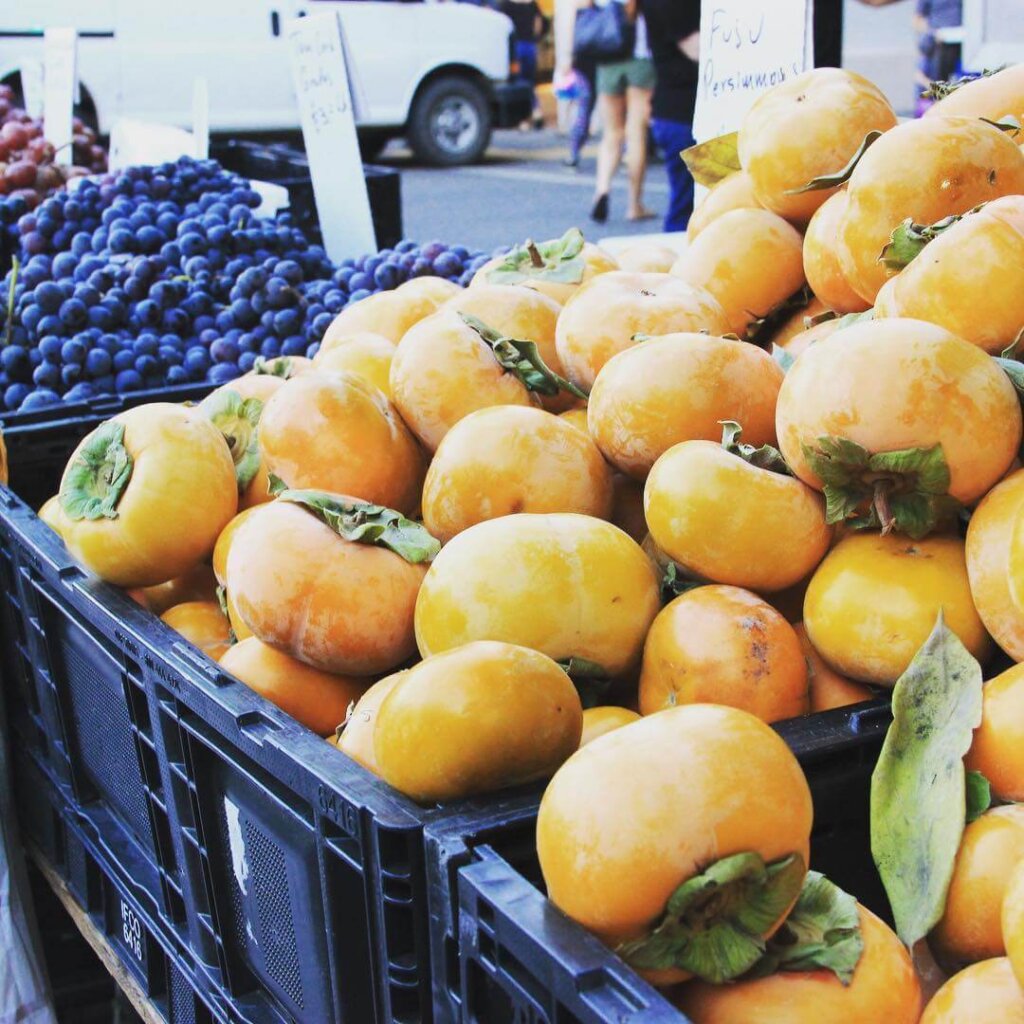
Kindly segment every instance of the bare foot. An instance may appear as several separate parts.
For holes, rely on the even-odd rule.
[[[655,219],[658,216],[655,212],[642,205],[632,210],[627,215],[627,220],[631,222],[638,222]]]

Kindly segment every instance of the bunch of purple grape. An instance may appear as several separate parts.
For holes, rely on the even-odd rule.
[[[489,256],[460,246],[404,241],[391,249],[332,266],[321,246],[311,245],[286,212],[267,220],[254,215],[261,199],[245,180],[222,169],[216,162],[184,159],[155,167],[131,167],[119,174],[83,180],[73,192],[57,193],[31,212],[20,211],[14,198],[0,203],[0,221],[16,228],[18,264],[0,284],[0,387],[3,411],[27,410],[108,393],[125,393],[193,382],[224,383],[251,369],[259,356],[314,355],[331,319],[349,304],[418,276],[433,274],[466,284]]]

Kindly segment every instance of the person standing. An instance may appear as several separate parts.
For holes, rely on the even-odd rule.
[[[664,222],[664,231],[669,232],[684,231],[694,207],[694,181],[680,155],[682,151],[694,144],[692,129],[698,83],[700,0],[643,0],[650,45],[657,77],[652,106],[652,134],[657,145],[664,153],[670,188],[669,203]]]
[[[532,97],[532,123],[535,128],[542,128],[543,121],[536,92],[537,56],[537,44],[544,31],[545,20],[535,0],[500,0],[497,9],[513,21],[516,56],[519,67],[519,78],[529,83]],[[530,126],[530,120],[519,126],[526,131]]]
[[[647,138],[650,122],[651,98],[655,81],[655,71],[648,43],[644,16],[638,10],[638,0],[594,0],[594,6],[603,7],[610,3],[623,3],[628,18],[635,26],[635,42],[631,55],[621,60],[598,64],[595,80],[603,132],[598,152],[596,185],[591,217],[596,223],[606,223],[609,212],[611,183],[620,165],[625,150],[628,174],[629,196],[627,219],[631,221],[645,220],[656,216],[643,205],[642,196],[647,164]]]

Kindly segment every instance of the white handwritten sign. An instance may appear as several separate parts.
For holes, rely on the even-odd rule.
[[[305,146],[325,249],[333,261],[374,251],[376,246],[375,234],[359,149],[342,26],[336,13],[323,13],[289,21],[286,32]]]
[[[28,59],[21,64],[20,71],[24,109],[34,118],[43,117],[44,91],[44,67],[42,61]]]
[[[76,71],[77,35],[74,28],[47,28],[44,33],[44,81],[43,112],[46,136],[56,148],[55,162],[64,165],[72,164],[73,109],[77,75]]]
[[[699,84],[694,127],[696,140],[702,141],[737,130],[747,110],[760,95],[772,87],[813,67],[812,0],[702,0],[701,12]]]

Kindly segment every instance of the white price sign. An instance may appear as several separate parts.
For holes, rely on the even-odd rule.
[[[336,13],[325,13],[291,20],[286,28],[295,88],[317,210],[326,251],[334,262],[376,250],[376,240],[360,155],[342,24]]]
[[[695,138],[701,142],[737,130],[747,110],[759,96],[774,86],[813,67],[813,0],[702,0],[701,11],[699,84],[694,125]]]
[[[44,33],[44,78],[43,111],[46,136],[56,148],[55,162],[64,165],[72,165],[73,111],[76,82],[76,64],[77,36],[75,28],[47,28]]]
[[[26,60],[20,68],[22,91],[24,102],[24,108],[31,117],[38,118],[43,116],[44,94],[44,66],[41,60]]]

